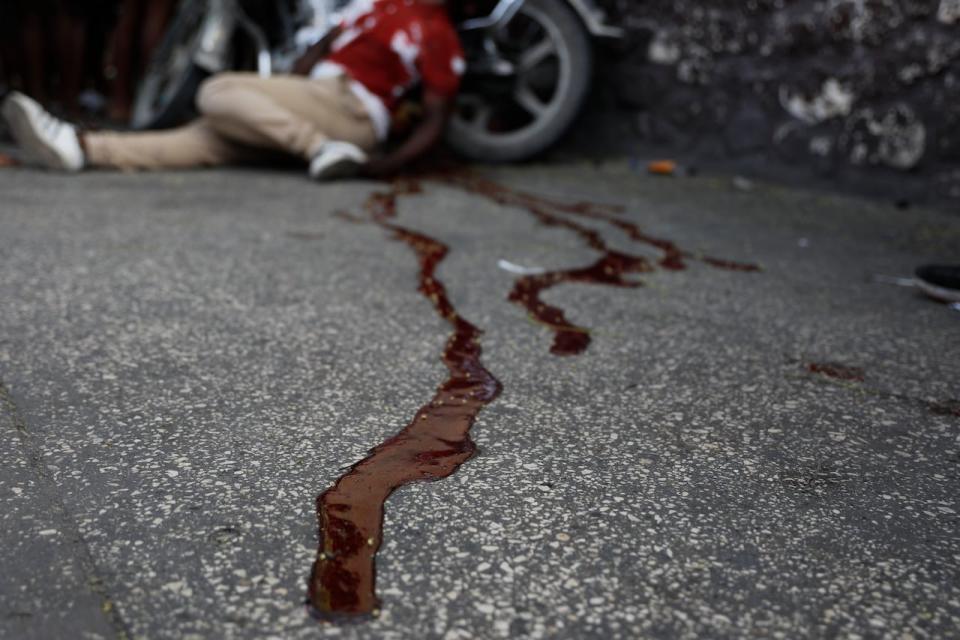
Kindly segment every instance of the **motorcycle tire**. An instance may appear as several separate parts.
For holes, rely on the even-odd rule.
[[[528,125],[513,131],[492,131],[487,128],[481,128],[461,117],[459,107],[446,131],[447,144],[457,153],[469,159],[487,162],[503,163],[527,160],[540,154],[559,140],[572,124],[580,112],[590,89],[593,70],[593,50],[587,31],[577,15],[563,0],[528,0],[518,14],[539,22],[556,47],[556,56],[560,63],[558,83],[554,96],[547,108]],[[461,95],[460,102],[484,100],[482,95]],[[489,108],[498,108],[493,99],[487,97]]]
[[[206,2],[183,2],[152,57],[135,96],[131,117],[130,126],[137,130],[170,128],[186,121],[195,114],[194,102],[199,86],[209,73],[192,62],[194,44],[202,26]]]

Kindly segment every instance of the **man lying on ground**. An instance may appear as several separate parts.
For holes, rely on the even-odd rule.
[[[446,12],[445,0],[356,0],[338,29],[315,45],[296,63],[293,74],[264,78],[252,73],[220,73],[202,83],[195,103],[201,117],[178,129],[147,132],[86,132],[49,114],[36,102],[23,94],[12,93],[1,108],[19,145],[34,160],[49,168],[71,172],[90,167],[130,170],[213,166],[252,161],[278,151],[302,158],[309,163],[309,176],[322,180],[361,172],[371,176],[391,174],[429,150],[441,138],[465,66],[459,40]],[[371,155],[389,134],[391,115],[402,95],[418,82],[422,86],[425,116],[419,125],[395,152],[382,157]]]

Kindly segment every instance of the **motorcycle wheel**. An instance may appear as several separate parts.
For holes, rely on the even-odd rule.
[[[159,129],[172,127],[185,121],[193,115],[195,96],[200,84],[209,74],[193,62],[207,10],[207,2],[181,2],[162,40],[153,55],[135,96],[130,125],[135,129]]]
[[[593,65],[591,42],[582,23],[569,6],[561,0],[528,0],[508,24],[485,36],[482,45],[485,69],[500,69],[492,73],[468,68],[456,110],[447,131],[447,142],[453,150],[470,159],[493,162],[510,162],[528,159],[544,151],[565,133],[579,113],[590,87]]]

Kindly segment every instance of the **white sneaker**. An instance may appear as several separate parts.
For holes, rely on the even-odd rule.
[[[84,165],[84,155],[76,128],[72,125],[53,116],[34,100],[18,92],[12,92],[3,103],[2,112],[18,145],[33,159],[47,168],[71,172],[80,171]]]
[[[310,177],[315,180],[327,180],[352,176],[357,174],[361,166],[367,162],[367,156],[364,151],[352,143],[341,141],[327,141],[315,154],[310,164],[309,171]]]

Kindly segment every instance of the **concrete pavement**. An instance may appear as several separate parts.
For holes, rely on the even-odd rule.
[[[721,178],[656,179],[615,164],[488,169],[487,176],[514,187],[567,199],[625,204],[624,218],[695,253],[760,264],[762,273],[730,273],[694,261],[686,271],[645,274],[638,290],[567,284],[545,296],[593,334],[590,349],[580,357],[552,357],[549,332],[505,299],[517,276],[497,267],[500,259],[528,268],[561,269],[590,264],[597,254],[567,229],[541,226],[526,212],[428,181],[422,194],[402,197],[397,222],[445,242],[452,250],[438,272],[460,312],[484,330],[484,363],[504,385],[503,396],[482,412],[472,434],[482,452],[446,481],[404,487],[388,501],[377,579],[383,609],[376,620],[340,626],[313,621],[302,604],[316,545],[315,497],[368,450],[405,425],[446,376],[439,358],[449,330],[416,290],[416,263],[410,250],[376,226],[352,223],[337,211],[358,211],[375,183],[312,184],[299,174],[249,170],[125,175],[102,173],[66,177],[19,169],[0,170],[0,307],[1,547],[0,638],[341,638],[945,637],[960,626],[960,406],[960,314],[902,287],[873,282],[873,275],[908,275],[919,261],[960,260],[960,216],[762,186],[743,192]],[[587,222],[616,250],[658,256],[603,222]]]

